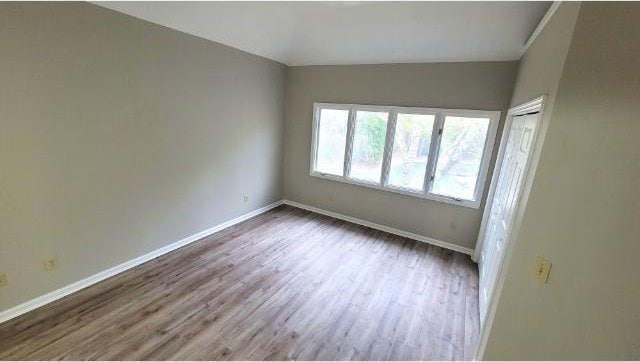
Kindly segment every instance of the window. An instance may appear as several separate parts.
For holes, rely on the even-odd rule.
[[[344,169],[344,161],[347,131],[349,112],[348,110],[334,109],[321,109],[319,117],[317,147],[316,171],[323,173],[342,176]]]
[[[349,176],[354,179],[368,182],[379,183],[381,175],[387,128],[388,116],[387,112],[355,111],[355,127],[353,139],[353,149],[351,155],[351,159]]]
[[[479,206],[500,115],[499,111],[485,111],[354,105],[315,103],[314,108],[313,144],[311,155],[311,175],[464,206],[478,208]]]
[[[475,189],[481,166],[489,124],[489,119],[483,118],[445,117],[433,184],[432,193],[462,199],[473,199]]]
[[[391,163],[389,173],[388,186],[415,191],[421,191],[424,185],[426,170],[435,118],[435,115],[415,114],[398,113],[396,123],[394,139],[391,157]]]

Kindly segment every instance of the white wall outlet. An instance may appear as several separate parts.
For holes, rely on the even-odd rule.
[[[58,268],[59,264],[58,259],[54,257],[43,261],[43,266],[46,271],[52,271]]]
[[[244,203],[247,203],[249,199],[249,196],[248,195],[244,195],[243,198]]]
[[[3,287],[8,285],[8,275],[6,274],[0,274],[0,287]]]

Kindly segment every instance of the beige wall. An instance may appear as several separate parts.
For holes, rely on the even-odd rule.
[[[517,68],[517,62],[476,62],[472,63],[446,63],[333,66],[304,66],[287,68],[287,98],[285,110],[284,181],[285,197],[291,200],[425,236],[470,248],[474,248],[481,217],[481,210],[452,205],[309,176],[309,167],[312,127],[312,102],[346,103],[496,110],[507,112]]]
[[[508,274],[484,357],[490,359],[640,359],[640,190],[637,185],[640,174],[640,65],[640,3],[596,3],[584,2],[581,7],[561,79],[527,208],[516,243]],[[533,261],[538,254],[554,262],[548,284],[537,283],[532,276]],[[571,24],[563,21],[546,29],[546,42],[561,40]],[[527,56],[542,61],[554,58],[553,47],[539,46],[530,50]],[[526,93],[527,87],[536,85],[535,76],[524,82],[517,82],[516,95]]]
[[[511,93],[517,62],[291,67],[286,75],[287,100],[283,115],[285,66],[255,56],[84,3],[47,5],[0,3],[0,237],[0,272],[9,274],[9,286],[0,288],[0,311],[282,198],[282,180],[285,198],[473,248],[480,219],[480,211],[310,177],[308,173],[313,101],[502,110],[544,93],[549,95],[545,117],[546,137],[496,317],[484,357],[488,359],[640,358],[640,241],[640,192],[637,187],[640,165],[638,108],[640,89],[640,4],[563,4],[523,59],[512,98]],[[540,254],[554,263],[549,284],[539,284],[531,277],[533,259]],[[43,272],[42,260],[56,255],[62,265],[54,272]]]
[[[9,286],[0,288],[0,306],[2,310],[281,199],[281,148],[285,71],[284,65],[85,3],[48,4],[0,3],[0,272],[9,274]],[[44,272],[41,261],[57,255],[61,266],[54,272]],[[243,194],[249,195],[249,203],[243,203]]]
[[[511,102],[512,107],[542,95],[546,95],[545,106],[546,110],[545,115],[547,119],[553,108],[556,92],[564,66],[580,6],[580,2],[567,2],[562,3],[520,60],[520,64]]]

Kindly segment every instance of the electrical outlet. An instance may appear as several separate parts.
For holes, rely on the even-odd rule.
[[[47,271],[52,271],[58,268],[59,265],[58,260],[56,257],[45,260],[43,263],[44,269]]]
[[[0,274],[0,287],[3,287],[8,285],[8,278],[7,274]]]
[[[536,278],[537,279],[544,283],[547,283],[548,281],[549,276],[552,264],[550,261],[540,257],[539,256],[536,260],[534,274]]]
[[[244,195],[243,199],[244,203],[247,203],[249,199],[248,195]]]

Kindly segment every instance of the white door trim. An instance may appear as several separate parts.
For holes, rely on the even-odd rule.
[[[475,248],[471,258],[477,263],[480,254],[486,228],[486,224],[488,220],[488,212],[491,208],[496,186],[497,186],[498,177],[502,163],[511,126],[513,118],[514,117],[534,112],[539,112],[542,118],[545,95],[539,97],[527,102],[514,107],[509,110],[505,119],[505,123],[501,137],[498,153],[494,167],[488,195],[484,210],[480,228]],[[530,165],[532,165],[534,160],[532,158]],[[534,148],[533,153],[539,150]]]
[[[496,162],[484,211],[478,238],[472,258],[476,262],[482,249],[482,245],[497,183],[505,152],[513,118],[530,113],[539,112],[538,130],[532,146],[531,157],[526,170],[524,171],[525,179],[522,189],[520,200],[517,205],[511,231],[506,242],[504,253],[499,269],[494,289],[489,298],[487,315],[480,332],[475,359],[482,361],[498,303],[500,297],[518,232],[533,180],[546,130],[543,120],[544,104],[547,97],[544,95],[509,109],[507,114]]]

